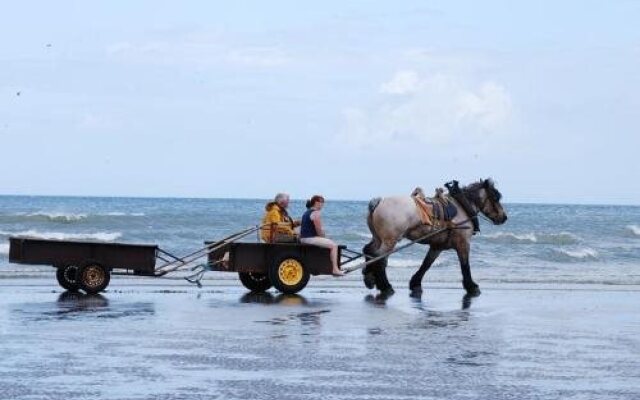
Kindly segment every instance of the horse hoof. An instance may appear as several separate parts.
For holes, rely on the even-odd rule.
[[[410,297],[416,298],[420,298],[422,296],[423,292],[423,290],[421,286],[416,286],[414,287],[410,287]]]
[[[368,289],[373,289],[375,286],[375,277],[371,274],[367,274],[366,276],[365,274],[363,280],[365,285]]]
[[[476,297],[480,295],[481,293],[479,287],[475,286],[476,287],[466,288],[467,294],[468,295],[472,297]]]
[[[391,287],[386,287],[388,288],[381,289],[380,292],[380,296],[384,297],[388,297],[392,296],[395,292],[395,290]]]

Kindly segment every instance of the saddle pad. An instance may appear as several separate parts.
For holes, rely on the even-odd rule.
[[[457,215],[457,207],[452,202],[448,201],[444,204],[437,200],[433,199],[426,199],[419,196],[413,196],[420,218],[423,224],[432,225],[438,225],[439,222],[450,221]]]
[[[433,225],[434,214],[433,213],[433,203],[428,203],[422,198],[417,196],[413,196],[414,201],[416,205],[421,220],[423,224],[429,225]]]

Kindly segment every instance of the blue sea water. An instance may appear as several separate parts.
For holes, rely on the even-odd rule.
[[[509,219],[505,225],[493,226],[487,221],[481,220],[482,233],[473,239],[471,261],[474,274],[479,281],[514,282],[640,284],[640,206],[606,206],[505,204]],[[74,239],[156,244],[172,252],[183,254],[202,246],[203,241],[219,238],[259,223],[267,200],[249,199],[117,198],[0,196],[0,272],[12,273],[26,267],[8,263],[9,235],[25,235],[57,239]],[[330,238],[358,250],[371,238],[365,221],[367,202],[329,200],[322,214]],[[419,265],[427,249],[416,245],[391,257],[389,266],[408,277]],[[442,255],[428,275],[428,280],[444,282],[458,282],[460,278],[456,255],[449,252]],[[303,201],[292,201],[289,213],[298,218],[304,210]],[[256,240],[253,236],[245,240]]]

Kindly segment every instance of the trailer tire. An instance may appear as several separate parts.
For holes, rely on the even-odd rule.
[[[69,291],[74,292],[78,291],[79,285],[76,278],[77,276],[78,268],[74,265],[66,265],[62,266],[56,267],[56,278],[60,286],[65,289]]]
[[[78,270],[77,279],[80,288],[88,294],[96,294],[104,290],[108,285],[110,281],[110,273],[109,269],[96,262],[87,262]]]
[[[309,272],[305,267],[300,258],[296,255],[283,255],[276,258],[269,268],[269,279],[276,289],[285,294],[294,294],[305,288],[310,278]]]
[[[266,274],[249,272],[239,272],[239,278],[244,287],[248,289],[254,293],[260,293],[264,292],[273,286],[269,278]]]

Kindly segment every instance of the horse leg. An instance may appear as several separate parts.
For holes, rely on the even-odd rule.
[[[409,287],[412,296],[418,296],[422,294],[422,290],[421,283],[425,274],[429,269],[440,254],[442,250],[430,247],[428,252],[425,257],[420,267],[412,277],[409,283]]]
[[[456,246],[456,250],[459,260],[461,268],[463,279],[463,286],[467,293],[472,296],[476,296],[481,293],[479,287],[473,280],[471,274],[469,261],[469,257],[470,247],[468,241],[464,241]]]
[[[388,257],[387,257],[374,264],[376,264],[374,271],[375,271],[374,275],[376,279],[376,285],[381,294],[389,295],[393,293],[394,291],[392,286],[388,280],[386,272],[386,269],[388,261]]]
[[[370,289],[376,287],[382,292],[393,292],[393,288],[389,282],[386,273],[386,269],[388,257],[386,257],[366,266],[363,270],[363,279],[366,287]],[[395,246],[395,242],[389,241],[382,241],[374,239],[363,248],[363,254],[365,254],[365,260],[369,260],[390,251]]]
[[[364,267],[362,271],[363,275],[363,279],[365,286],[369,289],[373,289],[376,283],[376,279],[373,265],[378,263],[374,263]],[[365,254],[365,262],[375,257],[377,252],[377,248],[379,248],[380,242],[374,239],[364,246],[363,251],[364,256]]]

